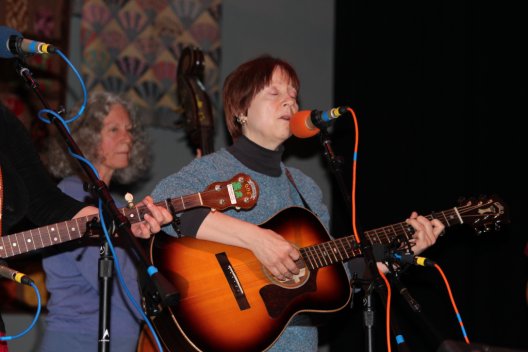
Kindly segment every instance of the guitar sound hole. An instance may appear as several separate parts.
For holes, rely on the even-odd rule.
[[[263,266],[262,269],[266,276],[272,284],[288,289],[294,289],[298,288],[302,286],[309,280],[310,276],[310,271],[304,264],[298,265],[300,266],[300,270],[299,274],[295,275],[290,279],[280,280],[273,275]]]

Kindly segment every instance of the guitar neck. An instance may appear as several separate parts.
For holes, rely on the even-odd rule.
[[[7,258],[41,249],[58,244],[82,238],[90,233],[87,224],[94,219],[98,221],[99,215],[96,214],[84,217],[81,217],[67,221],[53,224],[38,228],[25,231],[18,233],[0,237],[0,258]],[[188,209],[203,206],[202,192],[166,200],[155,204],[168,210],[176,213]],[[145,206],[130,208],[122,208],[118,210],[132,223],[143,221],[145,214],[149,213],[148,208]]]
[[[316,269],[354,258],[362,255],[361,250],[354,236],[352,235],[311,246],[301,248],[300,252],[304,262],[308,264],[311,269]],[[379,244],[386,245],[399,238],[406,240],[411,239],[416,230],[405,222],[401,222],[395,224],[371,230],[365,232],[365,238],[372,244]],[[436,212],[426,216],[429,220],[438,219],[447,227],[463,223],[463,220],[459,213],[457,207],[440,212]]]

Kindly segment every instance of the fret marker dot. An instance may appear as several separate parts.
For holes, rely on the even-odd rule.
[[[131,216],[133,219],[134,215],[135,214],[130,214],[130,218]]]
[[[54,237],[53,240],[56,241],[57,241],[57,237]]]
[[[16,247],[17,245],[17,243],[13,243],[13,247]]]
[[[71,231],[75,231],[77,229],[73,227],[72,226]]]
[[[27,242],[30,243],[33,241],[30,239],[28,239]]]
[[[0,250],[3,250],[5,248],[2,246],[0,246]]]
[[[55,231],[55,227],[54,229],[52,226],[51,231]]]

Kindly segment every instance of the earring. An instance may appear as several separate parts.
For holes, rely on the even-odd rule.
[[[246,116],[237,116],[236,119],[238,123],[242,126],[246,125],[248,120]]]

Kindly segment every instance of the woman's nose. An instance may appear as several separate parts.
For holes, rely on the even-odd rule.
[[[296,105],[296,99],[291,97],[292,96],[288,96],[284,99],[283,104],[283,106],[288,106],[292,107]]]
[[[294,99],[290,97],[286,97],[283,102],[283,105],[292,105],[294,103]]]
[[[290,112],[292,113],[292,114],[296,112],[298,108],[296,99],[289,97],[285,99],[283,103],[283,107],[288,107]]]

